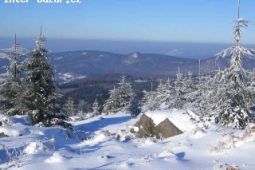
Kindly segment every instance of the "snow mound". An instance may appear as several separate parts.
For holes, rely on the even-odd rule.
[[[90,139],[88,139],[84,141],[80,144],[80,146],[89,145],[93,145],[103,142],[107,140],[109,140],[111,135],[109,131],[103,131],[105,130],[96,132],[94,136]]]
[[[135,143],[137,147],[147,147],[155,144],[156,143],[155,139],[151,138],[142,138],[137,140],[136,139]]]
[[[190,136],[193,138],[200,138],[206,135],[206,131],[204,129],[197,127],[198,128],[194,128],[191,132]]]
[[[131,162],[122,161],[124,162],[122,162],[117,164],[116,167],[118,169],[129,169],[135,164]]]
[[[50,163],[48,164],[57,163],[62,163],[66,160],[65,159],[60,153],[56,152],[54,153],[53,154],[53,155],[47,159],[46,158],[45,163]]]
[[[16,115],[11,117],[13,123],[25,125],[31,125],[32,124],[29,116],[27,115]]]
[[[1,114],[0,116],[0,120],[1,126],[3,126],[10,125],[14,123],[12,118],[8,116]]]
[[[30,129],[30,133],[34,135],[38,135],[42,136],[46,134],[41,130],[37,129]]]
[[[24,135],[30,132],[29,131],[28,129],[21,126],[19,126],[19,128],[11,126],[0,126],[0,133],[2,133],[10,137],[16,137]]]
[[[45,148],[44,144],[42,142],[38,141],[34,142],[30,142],[25,148],[23,152],[24,153],[28,155],[36,154],[37,153],[44,150]]]
[[[132,135],[129,131],[124,130],[120,130],[116,133],[115,137],[118,141],[122,142],[126,142],[130,140]]]
[[[171,158],[175,159],[176,157],[177,156],[173,153],[168,151],[164,151],[158,154],[158,158],[165,158],[163,159],[167,158]]]
[[[8,116],[1,114],[0,115],[0,123],[2,123],[1,126],[4,126],[16,124],[27,125],[31,125],[31,120],[30,122],[29,116],[24,116],[18,115],[12,116]]]
[[[101,133],[97,134],[95,137],[94,135],[94,140],[93,138],[92,143],[98,143],[104,141],[108,138],[104,133]]]

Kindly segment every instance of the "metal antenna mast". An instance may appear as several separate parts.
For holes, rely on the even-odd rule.
[[[12,58],[14,66],[13,70],[14,72],[14,78],[18,77],[17,76],[17,60],[18,54],[17,49],[18,47],[16,34],[15,33],[13,48],[12,54]]]
[[[238,0],[238,20],[240,17],[240,0]]]
[[[201,59],[199,59],[199,84],[201,80]]]
[[[42,37],[43,36],[42,29],[42,24],[40,27],[40,36]]]

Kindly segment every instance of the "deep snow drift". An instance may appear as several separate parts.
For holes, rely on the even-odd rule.
[[[255,165],[254,159],[255,141],[255,134],[248,130],[244,131],[223,128],[212,124],[208,124],[196,121],[196,115],[190,112],[179,110],[167,110],[163,111],[149,112],[145,114],[152,118],[156,124],[168,117],[184,134],[163,140],[135,138],[135,135],[129,132],[132,127],[139,118],[133,118],[128,115],[119,113],[114,115],[93,117],[87,120],[73,123],[75,131],[74,133],[59,127],[54,127],[50,128],[29,126],[29,121],[24,117],[17,116],[13,117],[9,117],[1,116],[0,119],[6,123],[0,127],[0,134],[3,133],[9,136],[0,138],[0,168],[15,169],[19,168],[28,170],[35,169],[130,169],[145,170],[166,169],[176,170],[191,169],[222,169],[229,165],[238,167],[241,169],[254,169]]]

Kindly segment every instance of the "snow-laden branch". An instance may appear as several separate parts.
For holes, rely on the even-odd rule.
[[[230,58],[234,55],[235,55],[236,52],[239,51],[242,57],[248,57],[250,58],[254,56],[255,52],[255,50],[250,48],[246,48],[241,46],[235,46],[225,49],[222,51],[216,54],[217,59],[222,58]]]

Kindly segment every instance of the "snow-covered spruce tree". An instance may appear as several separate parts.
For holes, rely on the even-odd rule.
[[[29,114],[31,118],[33,124],[42,123],[46,126],[50,126],[52,125],[61,123],[60,115],[56,113],[55,106],[56,99],[57,97],[56,88],[54,83],[54,79],[53,70],[47,59],[47,51],[44,46],[46,40],[42,33],[37,37],[36,42],[36,49],[32,51],[26,62],[26,80],[27,90],[25,96],[25,101],[27,106],[29,110]]]
[[[199,80],[197,84],[195,84],[197,90],[192,93],[194,93],[193,95],[195,96],[194,101],[193,101],[191,106],[194,111],[198,113],[203,117],[207,116],[208,115],[207,113],[209,112],[208,109],[211,108],[212,103],[211,96],[213,96],[212,91],[213,93],[212,89],[216,89],[217,88],[213,88],[210,82],[211,82],[211,76],[209,75],[203,75],[205,76],[200,76]]]
[[[63,110],[65,115],[70,116],[74,116],[77,112],[77,110],[73,100],[70,96],[64,105],[63,108]]]
[[[117,93],[119,100],[120,107],[124,109],[122,110],[127,110],[130,106],[132,102],[133,98],[134,100],[134,95],[135,95],[132,87],[130,82],[127,81],[125,76],[122,76],[121,79],[120,83],[118,84]]]
[[[224,71],[220,71],[216,74],[214,78],[214,82],[218,85],[213,94],[214,102],[215,104],[212,111],[215,117],[215,122],[228,127],[239,128],[245,128],[247,124],[252,120],[253,114],[250,109],[249,102],[255,100],[250,96],[252,96],[247,85],[248,79],[248,74],[246,70],[242,66],[242,57],[247,56],[251,56],[254,54],[254,50],[245,48],[240,45],[241,34],[244,28],[247,27],[248,22],[240,18],[239,11],[239,5],[238,8],[238,17],[235,23],[234,30],[235,46],[227,49],[217,55],[220,57],[230,57],[230,64],[229,68],[225,69]]]
[[[95,116],[100,115],[100,109],[99,104],[97,99],[96,98],[92,106],[92,115]]]
[[[171,101],[171,106],[174,108],[181,109],[187,105],[187,106],[191,106],[192,104],[197,98],[199,94],[197,90],[197,87],[193,81],[192,73],[190,72],[189,71],[187,75],[183,75],[182,73],[178,72],[176,76],[175,85],[173,98]]]
[[[131,101],[130,105],[127,110],[127,112],[133,116],[138,116],[141,112],[141,103],[138,99],[136,95],[134,95],[133,99]]]
[[[108,114],[111,113],[115,113],[119,111],[119,101],[116,88],[114,86],[114,89],[110,90],[110,95],[109,97],[105,102],[103,106],[103,112]]]
[[[142,111],[145,112],[149,110],[152,111],[160,108],[163,109],[171,108],[174,96],[174,90],[171,85],[170,80],[169,78],[168,80],[164,82],[165,81],[160,80],[157,89],[154,91],[146,91],[144,92],[144,96],[142,100]]]
[[[195,101],[199,95],[199,93],[197,83],[196,85],[193,79],[193,76],[191,72],[188,72],[187,76],[183,79],[183,96],[182,98],[185,104],[186,102],[189,105]]]
[[[132,101],[133,99],[134,101],[134,92],[130,83],[126,81],[126,77],[124,76],[123,75],[119,84],[118,82],[118,87],[110,91],[110,97],[106,101],[103,108],[103,112],[108,114],[111,113],[116,113],[121,111],[124,112],[128,111],[128,108],[131,107]]]
[[[178,108],[178,109],[183,107],[184,104],[183,99],[184,91],[183,93],[184,84],[183,79],[184,81],[183,74],[179,72],[176,74],[176,78],[174,84],[174,88],[175,92],[173,100],[171,106],[174,108]]]
[[[142,112],[150,111],[154,111],[155,110],[159,107],[159,103],[155,100],[157,92],[156,94],[156,91],[152,91],[152,90],[150,91],[146,91],[142,92],[144,93],[144,96],[142,100]]]
[[[3,84],[0,85],[0,109],[4,114],[11,115],[20,115],[25,114],[25,109],[23,99],[23,91],[22,80],[20,74],[21,70],[20,69],[20,65],[18,65],[17,61],[17,57],[19,57],[20,53],[17,48],[16,35],[15,36],[15,40],[10,57],[10,64],[7,68],[7,75],[5,80],[4,80]]]
[[[157,106],[163,108],[169,108],[171,107],[171,103],[173,99],[174,92],[171,85],[170,80],[169,78],[166,82],[160,81],[160,82],[156,90],[156,97],[152,100],[156,100],[157,104],[158,102]]]

